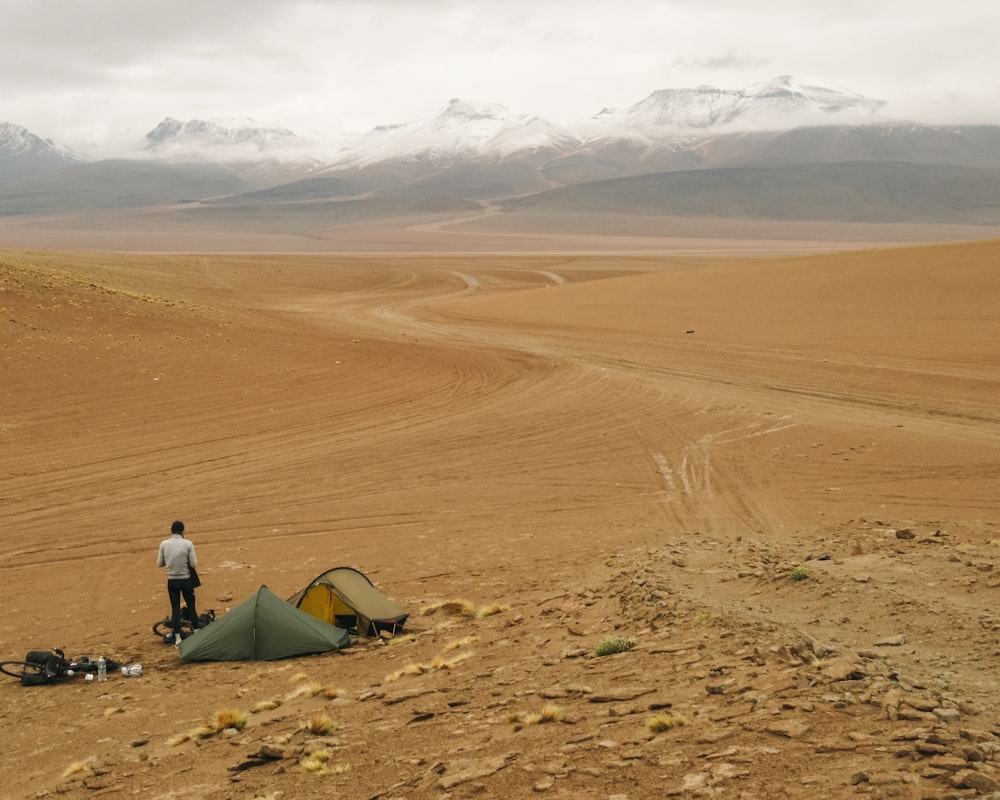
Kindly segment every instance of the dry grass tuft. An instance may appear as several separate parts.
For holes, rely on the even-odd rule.
[[[686,725],[687,721],[683,716],[663,713],[647,719],[645,725],[647,730],[654,734],[663,732]]]
[[[303,672],[293,674],[290,678],[290,681],[294,683],[295,682],[299,682],[307,679],[308,675]]]
[[[407,634],[390,638],[384,639],[382,640],[391,646],[412,642],[416,640],[416,635],[412,633]]]
[[[260,701],[255,704],[252,709],[252,713],[259,713],[261,712],[275,709],[281,706],[281,700],[272,699],[270,700]]]
[[[420,612],[424,615],[429,615],[441,611],[453,615],[469,617],[475,617],[476,613],[476,608],[475,604],[468,600],[462,599],[455,599],[424,607]]]
[[[540,713],[523,714],[516,711],[508,711],[506,715],[507,721],[513,724],[515,731],[520,731],[525,725],[531,725],[561,722],[565,715],[565,709],[557,705],[550,703],[544,706]]]
[[[315,735],[322,736],[328,735],[334,731],[336,727],[336,723],[326,714],[321,712],[316,712],[309,720],[305,727],[311,733]]]
[[[84,762],[76,761],[70,764],[62,773],[62,777],[66,777],[83,772],[89,772],[89,767]]]
[[[175,747],[186,742],[191,740],[191,735],[187,733],[181,733],[175,735],[168,740],[167,744],[172,747]]]
[[[467,646],[479,641],[479,637],[471,635],[459,639],[453,640],[445,645],[444,648],[445,652]]]
[[[326,766],[331,756],[331,752],[324,750],[320,750],[309,753],[302,758],[299,763],[301,767],[307,771],[318,773],[326,769]]]
[[[219,731],[229,728],[233,728],[237,730],[241,730],[248,724],[248,714],[244,712],[233,709],[221,709],[215,713],[214,721],[215,729]]]
[[[413,663],[405,666],[401,669],[387,676],[384,682],[390,683],[397,681],[406,676],[414,676],[423,674],[428,668],[419,664]]]
[[[202,725],[187,733],[188,739],[193,739],[200,740],[208,738],[219,733],[220,729],[210,725]]]
[[[312,772],[318,775],[333,775],[346,773],[351,769],[350,764],[345,763],[339,764],[330,764],[331,752],[324,750],[319,750],[306,754],[299,762],[300,766],[307,771]]]
[[[414,663],[408,664],[401,669],[386,676],[383,682],[388,683],[395,682],[406,676],[417,676],[435,670],[451,670],[474,655],[471,651],[456,655],[453,659],[446,659],[442,656],[435,656],[429,664],[422,664]]]
[[[334,686],[325,686],[321,692],[324,697],[330,699],[335,699],[346,696],[347,692],[343,688]]]
[[[509,610],[509,606],[496,602],[483,607],[478,610],[476,614],[477,618],[483,618],[502,613]]]
[[[286,695],[285,700],[292,700],[299,697],[308,696],[315,696],[323,692],[324,687],[314,682],[309,682],[301,685]]]

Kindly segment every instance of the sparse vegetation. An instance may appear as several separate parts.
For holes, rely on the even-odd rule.
[[[529,725],[552,723],[559,722],[563,720],[565,713],[565,709],[560,706],[551,703],[547,703],[539,713],[523,714],[517,711],[508,711],[506,716],[507,721],[514,725],[515,732],[521,730],[524,726]]]
[[[647,719],[645,725],[647,730],[654,734],[664,732],[687,724],[687,720],[683,716],[663,713]]]
[[[471,601],[464,599],[454,599],[444,602],[425,606],[420,613],[425,616],[434,614],[439,611],[456,616],[475,618],[483,618],[507,611],[510,607],[499,602],[495,602],[479,608]]]
[[[299,697],[308,696],[315,696],[323,692],[323,688],[320,684],[313,682],[308,682],[301,685],[286,695],[285,700],[291,700]]]
[[[307,771],[311,772],[318,775],[326,775],[341,774],[350,771],[351,767],[348,763],[340,764],[330,764],[331,753],[326,750],[318,750],[306,754],[299,762],[300,766]]]
[[[331,755],[329,751],[323,750],[319,750],[310,753],[304,756],[299,763],[305,770],[318,773],[325,770]]]
[[[483,618],[505,612],[510,608],[507,605],[496,602],[480,608],[476,613],[477,618]]]
[[[271,700],[260,701],[253,706],[252,713],[259,713],[263,711],[272,710],[278,708],[281,704],[280,700],[271,699]]]
[[[383,681],[387,683],[394,682],[408,675],[412,676],[419,675],[435,670],[452,669],[474,655],[471,651],[459,654],[451,659],[446,659],[442,656],[435,656],[429,664],[422,664],[414,663],[408,664],[401,669],[389,675]]]
[[[222,729],[207,724],[203,724],[189,732],[188,739],[200,740],[209,738],[219,733]]]
[[[802,581],[809,578],[809,574],[806,568],[802,566],[795,566],[788,575],[792,581]]]
[[[175,735],[168,740],[168,746],[177,746],[191,740],[200,740],[209,738],[227,729],[241,730],[247,725],[250,714],[233,709],[219,709],[211,722],[202,725],[188,732]]]
[[[238,730],[242,730],[247,724],[248,720],[248,714],[244,712],[233,709],[222,709],[216,712],[214,723],[215,729],[219,731],[231,728]]]
[[[324,736],[328,735],[334,731],[336,727],[336,723],[326,714],[322,712],[317,712],[311,717],[306,725],[306,729],[312,734],[320,736]]]
[[[479,641],[479,637],[470,635],[462,638],[451,641],[444,646],[445,652],[467,646]]]
[[[81,772],[88,771],[88,767],[84,762],[76,761],[70,764],[63,772],[63,777],[67,777]]]
[[[458,616],[473,617],[476,615],[476,608],[475,604],[468,600],[462,599],[455,599],[427,606],[421,610],[421,614],[425,615],[430,615],[440,611]]]
[[[625,637],[621,637],[620,636],[607,636],[598,643],[596,650],[596,656],[605,656],[624,652],[633,648],[637,645],[638,642],[635,636]]]

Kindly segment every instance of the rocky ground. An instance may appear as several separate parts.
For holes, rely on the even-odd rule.
[[[204,257],[25,252],[0,255],[3,530],[0,534],[3,659],[50,647],[143,665],[141,676],[31,688],[0,682],[7,736],[0,762],[5,798],[116,797],[225,799],[543,796],[624,800],[666,797],[927,799],[1000,797],[1000,664],[997,362],[1000,327],[995,243],[750,261],[624,256]],[[184,518],[202,564],[201,606],[223,613],[263,584],[287,598],[328,566],[355,565],[412,615],[395,638],[359,639],[343,651],[275,662],[184,664],[149,629],[167,603],[154,553],[174,518]]]

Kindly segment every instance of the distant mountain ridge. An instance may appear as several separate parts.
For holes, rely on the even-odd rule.
[[[518,152],[544,150],[565,153],[592,140],[611,138],[660,140],[665,136],[687,136],[743,126],[789,128],[792,124],[828,122],[832,115],[855,114],[855,121],[880,109],[885,103],[844,90],[798,82],[787,75],[742,89],[721,89],[709,86],[658,90],[622,111],[606,109],[586,119],[564,122],[513,111],[497,103],[476,103],[456,97],[442,109],[423,119],[379,126],[352,136],[339,130],[326,135],[300,135],[284,125],[262,125],[252,120],[180,120],[167,116],[135,144],[133,157],[230,161],[263,158],[325,162],[328,166],[365,164],[400,159],[506,157]],[[0,159],[18,146],[0,139]],[[52,141],[42,139],[53,152],[69,152]]]
[[[623,110],[605,109],[589,118],[568,123],[457,98],[421,120],[379,126],[358,135],[301,135],[282,125],[261,125],[251,120],[179,120],[167,117],[146,134],[130,158],[87,160],[10,122],[0,126],[0,215],[76,212],[88,209],[185,206],[186,215],[251,215],[264,221],[277,214],[325,229],[324,219],[387,219],[395,215],[471,213],[484,203],[511,215],[548,209],[563,214],[574,208],[618,214],[693,213],[757,217],[765,210],[771,218],[924,221],[936,218],[981,225],[1000,217],[992,182],[1000,182],[1000,126],[934,126],[876,118],[884,102],[851,92],[783,76],[742,89],[696,88],[658,90]],[[922,205],[897,191],[904,184],[911,193],[926,185]],[[754,205],[752,183],[767,187],[767,202]],[[835,169],[801,169],[810,165],[843,165]],[[881,170],[866,170],[865,164],[886,164]]]

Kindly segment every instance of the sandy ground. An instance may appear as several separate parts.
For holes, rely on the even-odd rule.
[[[159,255],[38,251],[0,252],[1,658],[50,647],[144,665],[143,676],[33,688],[0,681],[5,733],[0,765],[4,798],[517,798],[965,798],[1000,792],[1000,492],[1000,242],[979,242],[794,256],[704,257],[659,254]],[[184,519],[201,561],[200,605],[223,613],[263,585],[287,598],[328,566],[354,565],[412,614],[406,637],[358,641],[342,652],[276,662],[184,665],[150,630],[168,609],[155,549],[174,519]],[[247,725],[194,740],[185,736],[230,708],[246,715]],[[598,644],[612,635],[635,645],[623,653],[597,656]]]

